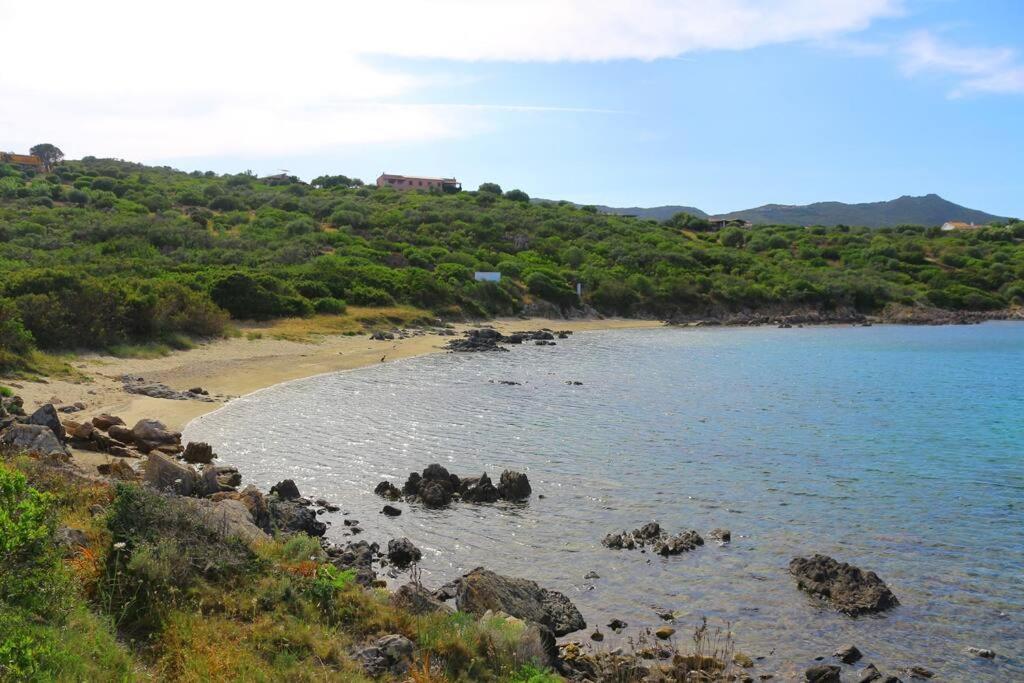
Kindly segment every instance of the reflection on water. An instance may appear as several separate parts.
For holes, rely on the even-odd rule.
[[[764,658],[757,668],[784,676],[845,643],[854,643],[885,671],[920,663],[938,672],[940,680],[1002,681],[1024,678],[1024,464],[1021,459],[1024,409],[1024,324],[1002,323],[974,327],[636,330],[581,333],[555,347],[525,346],[503,354],[437,355],[287,383],[240,399],[188,426],[186,439],[207,441],[262,489],[287,476],[295,479],[304,495],[336,501],[367,529],[360,538],[379,542],[405,535],[423,549],[424,582],[435,585],[481,564],[568,593],[592,626],[620,617],[634,628],[659,624],[655,611],[674,610],[686,624],[705,616],[731,623],[741,651]],[[457,505],[444,511],[403,504],[402,517],[385,518],[371,489],[383,478],[401,485],[408,473],[434,461],[463,476],[514,468],[528,472],[535,494],[527,504]],[[785,569],[794,555],[822,552],[878,572],[903,603],[884,617],[853,619],[819,609],[797,592]],[[667,558],[602,548],[602,535],[655,519],[668,530],[730,528],[733,542]],[[973,659],[962,651],[969,645],[992,648],[1000,655],[994,662]],[[335,522],[328,536],[342,538],[341,513],[323,517]]]

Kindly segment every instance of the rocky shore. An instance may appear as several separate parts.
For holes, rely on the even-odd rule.
[[[785,328],[806,326],[829,325],[869,326],[873,324],[922,325],[971,325],[990,321],[1013,320],[1024,320],[1024,309],[1016,308],[987,311],[959,311],[920,306],[889,305],[878,314],[866,315],[851,309],[824,310],[820,309],[782,309],[739,311],[713,310],[697,314],[681,314],[665,320],[666,325],[688,327],[704,327],[725,326],[742,327],[773,326]]]

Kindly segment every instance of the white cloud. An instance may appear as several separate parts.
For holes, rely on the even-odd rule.
[[[90,153],[146,160],[222,154],[273,155],[302,153],[345,145],[439,139],[472,134],[488,126],[488,107],[402,104],[404,100],[446,83],[443,75],[423,76],[420,68],[384,68],[375,57],[469,61],[588,61],[666,58],[700,50],[735,50],[796,41],[833,39],[867,27],[874,20],[899,13],[901,0],[632,0],[395,0],[375,2],[316,0],[288,3],[253,0],[109,1],[105,2],[0,0],[0,20],[5,54],[25,56],[0,71],[0,144],[24,147],[45,138],[60,141],[71,156]],[[582,111],[567,103],[509,103],[508,110]]]
[[[958,84],[950,94],[956,97],[971,93],[996,93],[1001,94],[1024,93],[1024,67],[1013,49],[1002,47],[987,47],[983,48],[963,46],[940,40],[929,32],[923,31],[912,34],[902,46],[903,70],[909,77],[925,73],[949,74],[958,77]]]

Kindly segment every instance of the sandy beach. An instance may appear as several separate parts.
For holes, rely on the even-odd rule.
[[[174,430],[181,430],[190,420],[223,406],[225,401],[170,400],[130,394],[124,390],[121,378],[128,375],[163,383],[178,391],[200,386],[213,396],[238,397],[278,383],[328,372],[353,369],[425,354],[441,352],[448,337],[435,334],[424,334],[387,341],[370,340],[369,334],[319,336],[306,343],[268,337],[248,339],[243,326],[241,336],[204,343],[192,349],[156,358],[120,358],[106,355],[84,354],[73,360],[72,365],[89,378],[78,382],[51,378],[43,382],[7,381],[25,401],[28,412],[48,402],[58,406],[82,402],[86,407],[82,413],[69,415],[69,419],[106,413],[117,415],[130,425],[141,418],[157,418]],[[495,320],[487,324],[503,332],[544,328],[578,331],[604,329],[658,327],[661,322],[616,318],[574,321],[512,318]],[[88,469],[111,458],[107,454],[75,451],[75,462]],[[457,333],[478,325],[459,324],[454,327]]]

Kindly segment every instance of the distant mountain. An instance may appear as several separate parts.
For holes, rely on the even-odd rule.
[[[641,207],[613,207],[598,205],[596,207],[600,213],[635,216],[644,219],[652,219],[661,222],[680,212],[684,212],[702,218],[707,218],[708,214],[698,208],[686,206],[672,205],[645,208]]]
[[[1004,218],[955,204],[935,194],[929,194],[921,197],[904,196],[888,201],[868,203],[848,204],[840,202],[822,202],[805,205],[788,205],[770,204],[755,208],[714,216],[714,219],[743,220],[756,224],[831,225],[843,224],[853,226],[884,227],[905,224],[936,226],[948,221],[960,221],[984,225]]]

